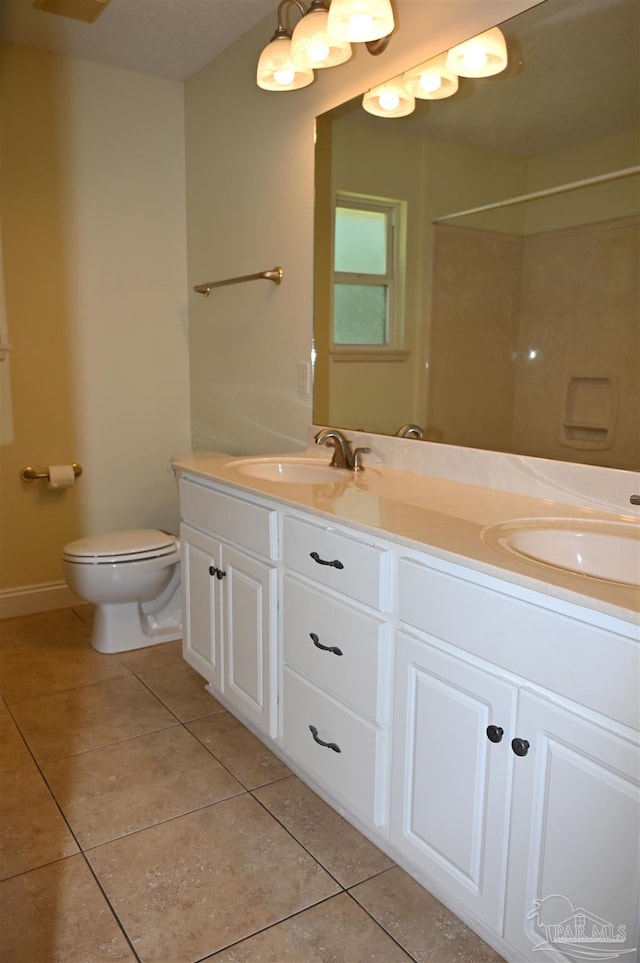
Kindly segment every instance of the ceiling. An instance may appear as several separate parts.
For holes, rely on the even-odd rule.
[[[161,76],[183,80],[195,73],[262,19],[273,12],[273,30],[276,26],[277,0],[111,0],[94,24],[86,23],[33,8],[33,0],[0,0],[0,41],[28,46]]]

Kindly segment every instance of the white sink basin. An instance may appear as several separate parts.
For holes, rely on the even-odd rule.
[[[558,519],[525,519],[490,527],[482,532],[484,542],[508,555],[524,558],[578,574],[623,584],[636,586],[640,585],[640,529],[633,523],[601,522],[594,520]]]
[[[318,462],[310,459],[277,457],[273,458],[239,459],[227,463],[226,468],[230,468],[242,475],[258,479],[274,482],[300,484],[324,484],[351,480],[353,473],[347,470],[330,467],[327,463]]]

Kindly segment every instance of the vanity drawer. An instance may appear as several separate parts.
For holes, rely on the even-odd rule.
[[[323,783],[374,825],[383,825],[385,818],[386,730],[373,726],[317,689],[285,665],[283,683],[283,745],[300,763],[309,774]],[[340,751],[321,745],[316,739],[336,745]],[[315,740],[310,725],[317,731]]]
[[[180,507],[183,521],[272,560],[278,558],[278,536],[277,513],[269,509],[223,493],[181,477],[179,484]]]
[[[391,554],[386,550],[348,536],[331,528],[315,525],[288,515],[284,519],[283,536],[284,544],[283,555],[285,563],[289,568],[341,593],[382,611],[389,610]]]
[[[630,635],[620,634],[589,623],[589,610],[584,610],[585,620],[544,608],[544,596],[537,605],[404,557],[399,566],[399,613],[401,621],[558,694],[632,728],[638,727],[637,681],[640,670],[640,655],[636,631],[630,627]]]
[[[379,618],[354,608],[287,575],[284,579],[283,600],[283,640],[285,661],[316,684],[376,722],[383,723],[387,720],[388,708],[390,641],[391,626]]]

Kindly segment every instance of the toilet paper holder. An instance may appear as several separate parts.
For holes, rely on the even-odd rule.
[[[47,470],[37,470],[30,466],[27,466],[20,471],[20,478],[24,481],[32,481],[40,479],[49,480],[49,474]],[[71,467],[72,467],[75,478],[81,477],[83,470],[81,465],[77,463],[72,463]]]

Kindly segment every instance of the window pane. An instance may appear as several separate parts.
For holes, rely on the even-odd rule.
[[[368,344],[383,345],[387,343],[386,321],[387,317],[387,286],[335,284],[334,289],[334,344]]]
[[[383,212],[362,210],[342,207],[336,207],[335,238],[335,271],[371,274],[386,274],[387,269],[386,234],[387,215]]]

